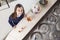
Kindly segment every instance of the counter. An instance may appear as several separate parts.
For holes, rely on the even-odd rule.
[[[40,13],[34,15],[34,17],[32,21],[28,22],[26,19],[26,17],[23,18],[18,24],[16,28],[11,31],[5,40],[22,40],[32,29],[36,24],[46,13],[55,3],[57,0],[48,0],[48,2],[47,6],[43,7],[41,5],[41,9]],[[23,26],[25,28],[20,32],[18,31],[22,29]]]

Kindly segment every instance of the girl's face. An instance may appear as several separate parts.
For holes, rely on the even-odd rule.
[[[22,14],[23,12],[23,7],[18,7],[16,10],[17,14]]]

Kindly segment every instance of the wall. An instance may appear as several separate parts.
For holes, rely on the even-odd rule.
[[[12,27],[10,25],[9,26],[8,19],[12,12],[12,13],[16,4],[20,3],[21,4],[24,6],[24,9],[25,9],[25,13],[27,13],[38,0],[36,1],[36,0],[18,0],[10,3],[9,5],[10,5],[10,8],[3,9],[3,7],[7,6],[7,5],[4,5],[4,6],[0,7],[0,40],[3,40],[3,38],[9,33],[9,31],[11,31],[12,30]],[[2,10],[3,9],[3,10]]]

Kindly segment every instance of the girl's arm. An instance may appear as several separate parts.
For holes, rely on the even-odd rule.
[[[14,27],[15,25],[12,18],[10,17],[8,21],[11,26]]]

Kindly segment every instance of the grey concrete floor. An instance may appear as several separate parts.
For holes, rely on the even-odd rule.
[[[39,32],[43,35],[43,39],[37,38],[39,39],[33,39],[36,37],[37,37],[34,33],[35,37],[33,35],[33,38],[30,38],[32,36],[28,35],[30,36],[26,39],[29,40],[60,40],[60,3],[56,3],[53,7],[50,12],[47,13],[50,13],[46,16],[45,17],[44,19],[43,17],[43,21],[39,23],[38,23],[37,27],[39,27],[41,28],[40,30],[39,28]],[[44,32],[45,32],[45,29],[47,32],[45,33],[41,33]],[[46,29],[45,28],[44,30],[44,26],[46,28]],[[48,29],[50,29],[48,31],[47,30]],[[46,27],[48,26],[48,28],[47,28]],[[43,27],[42,29],[41,27]],[[38,31],[37,29],[34,30],[37,30]],[[32,32],[34,32],[33,30]],[[46,24],[47,24],[47,25],[46,26]],[[41,26],[39,26],[39,25],[40,25]]]

